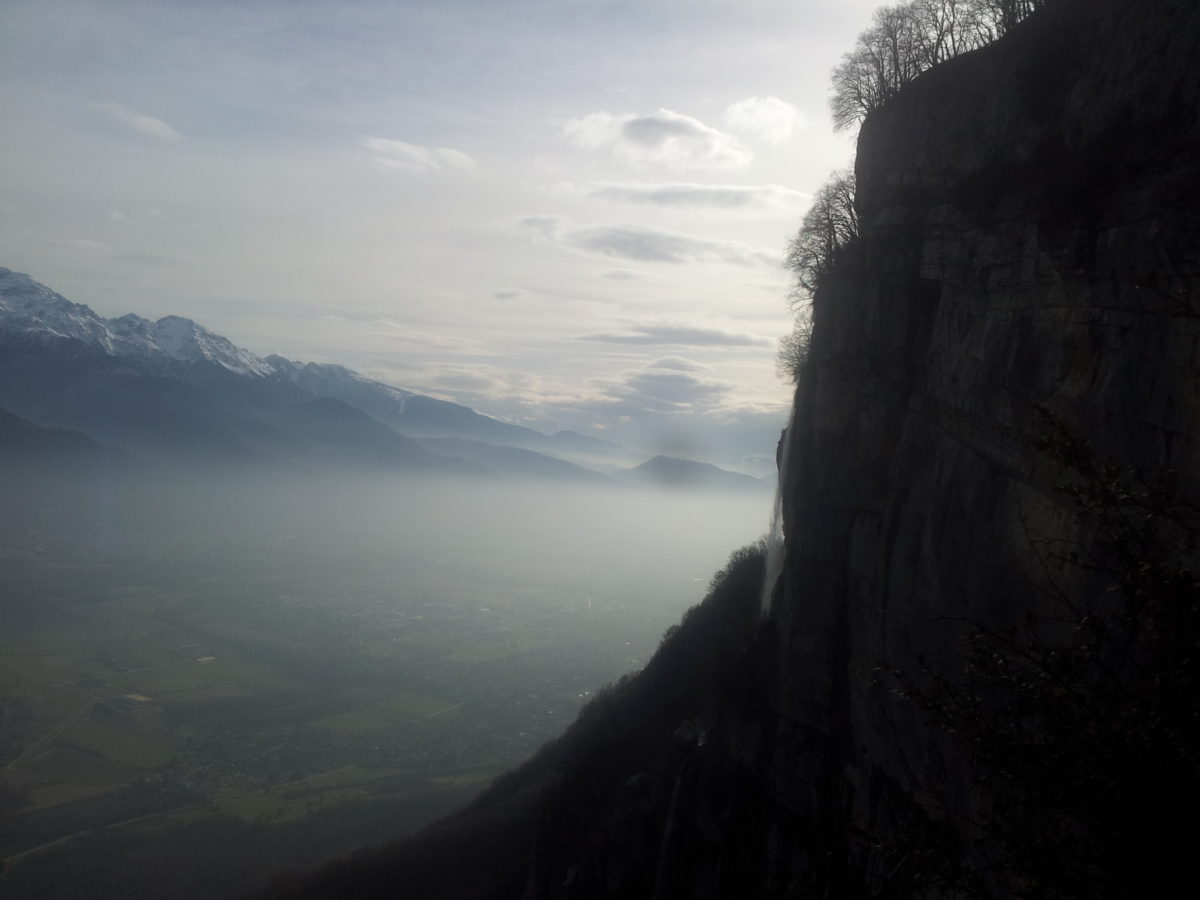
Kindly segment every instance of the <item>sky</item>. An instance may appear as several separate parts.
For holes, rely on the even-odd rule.
[[[833,133],[827,110],[829,72],[867,25],[876,0],[292,0],[4,1],[0,8],[0,262],[105,315],[186,316],[258,354],[344,364],[372,377],[542,430],[563,428],[700,458],[771,452],[792,394],[775,372],[776,341],[791,328],[783,253],[818,185],[853,158],[853,135]]]

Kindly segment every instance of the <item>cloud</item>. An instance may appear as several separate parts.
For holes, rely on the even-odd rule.
[[[431,384],[444,389],[464,391],[475,393],[485,393],[496,389],[498,385],[496,379],[479,373],[466,371],[441,373],[431,378]]]
[[[492,298],[499,300],[511,300],[520,299],[529,296],[529,292],[525,290],[513,288],[511,289],[503,289],[492,292]]]
[[[755,96],[741,100],[728,107],[723,116],[724,123],[733,130],[772,144],[779,144],[787,140],[797,125],[803,127],[806,123],[798,110],[790,104],[774,96],[760,97]]]
[[[106,102],[92,104],[93,108],[105,113],[114,120],[143,135],[167,142],[176,142],[183,139],[183,135],[174,128],[162,120],[136,112],[120,104]]]
[[[565,242],[579,249],[598,254],[643,262],[663,262],[677,264],[711,262],[721,262],[742,265],[779,265],[778,257],[737,242],[708,240],[635,225],[578,229],[566,235]]]
[[[414,350],[427,353],[445,351],[466,355],[477,353],[484,345],[482,341],[465,335],[416,330],[410,324],[385,317],[361,320],[382,334],[386,335],[393,344],[410,345]]]
[[[632,270],[624,269],[614,269],[602,272],[602,277],[616,281],[628,281],[639,280],[645,277],[640,273]]]
[[[624,161],[635,165],[661,164],[678,169],[728,169],[744,167],[752,161],[753,153],[733,137],[715,129],[692,117],[661,108],[656,112],[646,115],[615,115],[605,112],[598,112],[568,121],[563,128],[564,135],[575,145],[585,150],[608,150]]]
[[[628,333],[600,333],[585,335],[578,339],[582,340],[605,343],[633,345],[668,345],[726,347],[775,347],[775,341],[765,336],[726,331],[718,329],[684,325],[658,324],[654,325],[635,325]]]
[[[518,226],[532,231],[539,237],[549,240],[557,240],[561,235],[568,221],[564,217],[551,215],[537,215],[523,218],[517,222]]]
[[[488,401],[489,414],[498,414],[499,409],[506,409],[510,414],[518,407],[525,405],[536,405],[546,399],[545,388],[539,376],[523,371],[510,369],[486,363],[474,363],[431,361],[415,366],[404,360],[380,360],[381,366],[375,370],[375,376],[395,370],[407,389],[470,404],[483,399]]]
[[[675,233],[638,225],[626,225],[568,229],[570,221],[562,216],[538,215],[518,219],[517,226],[532,232],[537,238],[552,241],[560,241],[568,246],[591,253],[641,262],[662,262],[676,264],[718,262],[747,266],[762,266],[779,267],[782,261],[779,256],[738,242],[713,240]],[[632,280],[642,277],[641,273],[623,269],[608,271],[604,276],[616,280]]]
[[[655,369],[665,369],[688,372],[693,372],[709,370],[711,368],[682,357],[665,357],[654,361],[648,365],[648,368]]]
[[[691,183],[638,184],[611,183],[594,183],[584,187],[589,197],[606,201],[670,207],[713,207],[725,209],[799,206],[809,199],[809,195],[778,185],[710,185]]]
[[[646,370],[626,374],[616,381],[601,381],[596,384],[608,399],[610,414],[640,415],[646,413],[673,414],[702,412],[718,407],[731,389],[731,385],[720,381],[699,378],[682,372]]]
[[[468,154],[449,148],[427,148],[401,141],[381,138],[370,138],[363,141],[363,145],[372,155],[374,163],[384,169],[397,170],[419,174],[431,174],[445,170],[472,171],[477,167],[477,161]]]

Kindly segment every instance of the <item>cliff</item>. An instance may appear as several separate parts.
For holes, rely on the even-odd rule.
[[[1081,460],[1115,459],[1129,477],[1174,472],[1174,503],[1200,501],[1200,70],[1200,8],[1190,1],[1061,0],[1025,21],[1007,39],[929,71],[863,125],[856,162],[861,235],[815,298],[813,342],[780,463],[787,556],[765,620],[752,614],[762,559],[743,554],[645,671],[595,703],[565,737],[494,787],[468,810],[415,840],[279,888],[277,896],[614,897],[833,897],[938,895],[944,856],[922,868],[913,859],[953,844],[968,871],[988,861],[971,848],[973,815],[983,815],[973,749],[929,723],[930,709],[896,687],[929,672],[953,681],[965,661],[964,622],[1006,628],[1065,599],[1086,619],[1112,603],[1102,572],[1045,548],[1073,547],[1092,559],[1110,550],[1105,531],[1064,486]],[[1183,808],[1198,798],[1181,784]]]
[[[878,667],[955,673],[963,620],[1005,625],[1049,604],[1039,582],[1046,540],[1086,548],[1097,536],[1061,485],[1072,478],[1040,446],[1058,423],[1100,459],[1116,459],[1126,472],[1176,472],[1179,496],[1200,497],[1198,460],[1200,295],[1200,78],[1191,62],[1200,48],[1200,10],[1188,2],[1060,2],[1028,20],[1008,39],[931,71],[863,125],[856,162],[863,241],[816,300],[812,367],[797,391],[794,432],[785,466],[786,570],[772,616],[779,630],[779,717],[769,758],[774,802],[803,821],[818,809],[817,830],[833,838],[829,856],[800,852],[779,857],[780,884],[809,883],[817,897],[865,893],[862,876],[885,865],[867,839],[888,831],[898,797],[917,797],[923,809],[971,810],[968,763],[926,726],[928,715],[897,695]],[[1101,589],[1081,567],[1061,566],[1051,574],[1056,589],[1087,605]],[[809,759],[813,775],[799,772],[795,759]]]

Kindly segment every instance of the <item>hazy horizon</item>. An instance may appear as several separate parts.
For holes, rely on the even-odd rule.
[[[69,0],[59,3],[10,2],[0,14],[0,107],[8,133],[0,176],[0,261],[105,314],[185,315],[257,353],[344,364],[376,378],[542,430],[570,429],[622,441],[635,434],[656,445],[701,447],[711,434],[781,426],[790,392],[774,373],[775,341],[789,329],[782,252],[817,185],[852,158],[852,138],[832,133],[826,110],[828,73],[869,17],[868,2],[614,2],[179,4]]]
[[[13,897],[80,896],[86,870],[86,897],[145,897],[212,897],[261,883],[279,868],[298,867],[401,836],[464,803],[496,776],[566,729],[580,707],[607,683],[640,668],[734,550],[766,530],[771,496],[765,492],[632,489],[392,475],[306,473],[182,466],[89,477],[0,474],[0,692],[0,856]],[[133,872],[123,863],[132,854],[163,861]],[[182,885],[173,873],[183,865],[203,869]]]

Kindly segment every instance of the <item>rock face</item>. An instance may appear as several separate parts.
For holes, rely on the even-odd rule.
[[[1049,430],[1043,408],[1102,456],[1143,472],[1173,469],[1183,497],[1200,497],[1200,117],[1200,77],[1191,62],[1200,48],[1200,10],[1188,3],[1061,2],[1030,19],[1010,39],[931,71],[863,126],[857,159],[862,245],[817,299],[813,366],[797,392],[795,430],[784,472],[787,570],[772,613],[779,630],[779,721],[770,760],[772,793],[780,807],[806,818],[816,807],[822,833],[879,834],[887,791],[942,785],[947,806],[965,787],[956,759],[944,758],[917,710],[897,701],[874,674],[879,665],[953,667],[955,621],[1012,622],[1041,601],[1028,586],[1038,566],[1034,543],[1042,536],[1079,540],[1070,500],[1057,489],[1062,475],[1036,447]],[[812,854],[784,854],[777,864],[784,881],[816,879],[816,894],[845,895],[856,870],[872,869],[867,850],[841,847],[833,854],[850,868],[830,871]]]
[[[1176,470],[1180,495],[1200,500],[1200,69],[1200,7],[1190,0],[1060,0],[1032,16],[1004,40],[927,72],[862,127],[856,167],[862,237],[815,298],[814,337],[780,471],[787,556],[765,621],[727,625],[719,670],[694,675],[694,695],[672,700],[676,722],[611,764],[620,774],[590,787],[580,774],[585,746],[604,730],[582,720],[561,742],[484,798],[461,819],[482,867],[492,847],[503,847],[507,889],[477,896],[717,898],[882,896],[890,860],[876,842],[906,813],[896,798],[917,796],[923,808],[970,808],[968,765],[878,673],[879,667],[955,669],[961,619],[1008,623],[1044,601],[1033,587],[1039,538],[1091,540],[1059,486],[1064,472],[1039,446],[1054,421],[1132,471]],[[614,710],[632,710],[651,693],[646,673],[613,693]],[[374,882],[402,894],[403,854],[394,851]],[[1053,574],[1059,586],[1087,597],[1086,575],[1067,567]],[[505,841],[481,839],[484,817],[505,808]],[[391,896],[385,887],[344,896]]]

